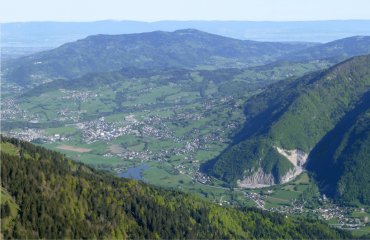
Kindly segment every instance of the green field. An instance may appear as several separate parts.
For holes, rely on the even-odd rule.
[[[326,222],[329,224],[338,224],[338,218],[332,218]]]
[[[152,184],[157,186],[170,188],[184,191],[193,194],[202,198],[209,201],[220,201],[221,197],[224,196],[222,199],[224,201],[230,201],[233,199],[233,195],[238,194],[235,200],[236,201],[246,206],[255,206],[254,202],[248,198],[245,198],[242,193],[238,192],[232,192],[227,189],[221,189],[203,185],[198,183],[194,184],[192,183],[192,179],[185,175],[180,174],[178,175],[172,175],[163,170],[158,168],[159,167],[164,164],[157,164],[157,167],[153,167],[144,171],[142,175],[148,182]],[[151,166],[156,165],[154,164],[150,164]]]
[[[115,166],[118,164],[123,164],[124,162],[122,159],[113,157],[105,157],[97,155],[85,153],[81,153],[79,157],[75,157],[76,160],[90,165],[93,164],[91,165],[105,164]]]
[[[60,127],[58,128],[48,128],[45,134],[46,135],[53,135],[58,134],[63,135],[67,135],[76,133],[79,130],[73,127]]]
[[[2,231],[6,230],[10,225],[10,227],[14,226],[14,222],[11,221],[13,218],[18,216],[18,212],[20,209],[18,205],[14,203],[13,199],[1,186],[1,204],[5,204],[6,200],[9,203],[11,211],[11,216],[13,217],[6,219],[2,219],[1,224],[1,229]]]
[[[143,175],[145,179],[151,183],[151,184],[159,186],[166,186],[178,188],[182,186],[184,184],[189,184],[192,180],[188,177],[184,175],[172,175],[168,173],[163,170],[156,167],[153,167],[149,169],[145,171],[144,171]],[[181,180],[184,183],[180,183]]]
[[[307,173],[305,172],[303,172],[297,179],[292,182],[296,184],[305,183],[309,183],[309,177]]]
[[[103,165],[104,169],[112,172],[112,166],[122,165],[126,167],[144,163],[153,166],[147,173],[148,181],[160,186],[183,190],[211,201],[219,201],[224,194],[223,201],[244,203],[242,205],[254,205],[254,202],[242,196],[224,192],[230,191],[191,183],[191,179],[184,175],[173,175],[177,171],[171,166],[185,165],[180,170],[185,173],[192,172],[191,177],[195,177],[195,169],[205,162],[216,157],[229,146],[234,135],[245,122],[242,106],[249,97],[261,92],[266,85],[287,78],[287,74],[301,75],[318,68],[319,64],[297,63],[283,64],[277,67],[264,67],[259,63],[254,63],[247,66],[260,68],[248,69],[218,70],[214,72],[208,72],[209,76],[197,70],[184,70],[186,74],[178,75],[170,70],[151,70],[156,72],[151,77],[139,76],[134,78],[118,77],[109,84],[90,86],[89,81],[80,83],[81,87],[69,90],[69,85],[60,87],[66,90],[51,90],[19,98],[19,108],[27,111],[30,116],[14,115],[14,121],[25,123],[35,119],[44,124],[45,136],[58,134],[62,136],[73,136],[72,140],[41,144],[43,147],[60,152],[78,161],[96,166]],[[87,142],[83,134],[86,129],[76,129],[78,123],[91,124],[89,131],[94,132],[99,130],[110,131],[118,127],[132,125],[132,130],[138,131],[140,135],[145,125],[160,132],[163,137],[153,136],[136,136],[136,133],[130,132],[113,139]],[[297,184],[309,182],[308,175],[304,173],[294,182],[297,186],[297,191],[290,185],[274,193],[273,197],[285,199],[297,198],[308,186]],[[138,159],[137,155],[127,155],[124,160],[117,156],[104,158],[103,154],[111,153],[110,148],[113,144],[120,148],[117,154],[132,152],[140,153],[151,151],[144,159]],[[231,66],[239,65],[233,59],[221,58],[213,58],[211,63]],[[62,144],[76,148],[92,149],[87,153],[59,149]],[[225,182],[214,178],[211,183],[216,187],[226,187]],[[186,143],[192,143],[197,140],[199,147],[184,151]],[[130,115],[134,115],[136,120],[140,122],[134,124],[123,119]],[[104,115],[105,127],[96,125]],[[229,85],[238,86],[239,93],[232,87],[228,89]],[[196,164],[189,163],[189,159],[198,160]],[[50,127],[52,123],[59,123],[57,127]],[[157,158],[169,162],[155,162]],[[198,66],[204,70],[211,66]],[[267,204],[279,204],[275,201]],[[228,124],[235,124],[227,129]],[[150,123],[149,118],[156,119]],[[98,133],[94,136],[102,136]]]
[[[277,190],[270,196],[276,198],[284,199],[288,200],[296,198],[294,199],[297,199],[300,195],[300,193],[299,192],[291,191],[281,190]]]
[[[370,217],[370,213],[364,212],[352,212],[350,216],[351,217],[355,218]]]
[[[275,199],[270,198],[266,198],[265,200],[264,198],[265,204],[264,208],[267,209],[269,209],[273,207],[276,208],[281,208],[279,207],[289,205],[289,202]]]
[[[1,143],[1,151],[5,152],[4,153],[12,155],[16,155],[18,153],[18,149],[13,145],[9,143]]]
[[[359,229],[361,230],[353,229],[345,229],[351,231],[352,234],[356,237],[360,237],[364,235],[370,234],[370,231],[368,230],[363,230]]]

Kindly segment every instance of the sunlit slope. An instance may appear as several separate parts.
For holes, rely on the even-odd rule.
[[[353,238],[348,232],[331,228],[324,224],[315,220],[287,218],[283,215],[263,211],[251,208],[243,208],[235,209],[222,207],[212,203],[204,201],[193,195],[160,189],[144,183],[133,180],[118,178],[80,163],[65,159],[63,155],[16,139],[2,138],[2,145],[11,143],[20,149],[20,156],[2,153],[1,180],[4,189],[14,196],[16,204],[20,205],[19,217],[14,219],[14,224],[2,231],[4,238],[24,239],[29,238],[62,239],[97,239],[123,239],[143,238],[154,239],[163,238],[167,239],[178,238],[196,239],[207,238],[244,238],[253,239],[267,238],[271,239],[282,238],[325,238],[330,239]],[[26,152],[35,158],[23,158]]]
[[[323,70],[297,79],[290,79],[268,86],[264,92],[250,99],[245,106],[246,122],[243,130],[236,136],[235,145],[227,150],[217,158],[214,165],[211,169],[212,174],[229,182],[235,184],[238,179],[251,175],[251,169],[263,168],[266,173],[272,173],[281,177],[290,169],[289,160],[278,153],[275,147],[287,150],[301,150],[308,155],[323,137],[336,127],[344,117],[349,117],[348,112],[354,109],[360,103],[364,103],[363,111],[366,110],[368,101],[364,101],[370,85],[370,54],[350,59],[327,70]],[[313,163],[316,155],[310,154],[308,164]]]
[[[2,68],[5,79],[24,85],[49,79],[62,78],[74,78],[90,72],[102,72],[118,70],[124,67],[133,66],[144,68],[163,68],[170,67],[195,68],[199,65],[207,65],[219,67],[237,67],[273,60],[282,55],[304,49],[311,44],[300,44],[296,45],[270,42],[244,41],[207,33],[192,29],[169,32],[158,31],[146,33],[117,35],[94,35],[78,41],[65,44],[55,49],[5,62]]]

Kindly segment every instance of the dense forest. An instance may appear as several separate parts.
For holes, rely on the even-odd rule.
[[[44,78],[75,78],[93,72],[117,71],[123,67],[135,66],[141,68],[166,68],[170,67],[183,68],[195,68],[199,65],[212,65],[216,66],[215,62],[219,62],[220,67],[231,67],[235,65],[228,66],[228,63],[237,61],[246,64],[258,61],[272,61],[278,57],[294,51],[302,50],[313,44],[295,44],[272,42],[262,42],[234,39],[207,33],[193,29],[188,29],[171,32],[158,31],[146,33],[117,35],[94,35],[78,41],[66,44],[54,49],[40,53],[33,54],[31,58],[25,57],[5,62],[3,68],[8,69],[4,76],[9,81],[15,82],[21,85],[26,85],[35,80],[30,75],[39,75]]]
[[[325,190],[333,196],[344,196],[347,202],[356,199],[369,203],[369,196],[364,185],[366,181],[361,182],[361,178],[369,179],[365,173],[369,170],[364,161],[368,156],[366,128],[366,116],[365,111],[370,108],[369,102],[370,76],[370,54],[350,59],[331,68],[306,75],[300,78],[291,78],[268,86],[263,93],[250,98],[244,107],[245,114],[247,119],[243,129],[235,137],[234,144],[226,151],[213,161],[214,165],[204,165],[204,169],[209,171],[215,176],[236,185],[237,180],[252,173],[244,170],[263,168],[266,173],[272,173],[282,176],[291,166],[285,157],[281,157],[274,148],[275,146],[288,150],[299,149],[309,154],[308,168],[317,173],[317,179],[323,187],[329,184],[331,188],[327,186]],[[353,177],[353,171],[359,171],[364,168],[363,174]],[[333,163],[337,169],[333,171]],[[338,136],[334,142],[333,136]],[[361,132],[359,126],[363,126]]]
[[[193,29],[187,29],[173,32],[163,32],[159,31],[146,33],[117,35],[94,35],[78,41],[65,44],[57,48],[4,62],[3,78],[11,82],[24,86],[41,80],[62,78],[67,79],[75,78],[88,73],[97,72],[117,71],[123,67],[128,67],[132,66],[146,69],[175,67],[179,68],[194,69],[200,66],[212,66],[217,68],[238,67],[249,67],[259,63],[270,63],[277,60],[284,61],[303,61],[328,58],[330,61],[339,62],[338,56],[347,57],[351,57],[369,53],[369,37],[359,36],[342,39],[320,45],[309,43],[294,44],[274,42],[262,42],[234,39],[207,33]]]
[[[54,239],[66,238],[71,239],[121,239],[125,238],[135,239],[144,238],[155,239],[162,238],[166,239],[179,238],[195,239],[216,238],[240,238],[247,239],[260,238],[278,239],[349,239],[354,237],[348,232],[330,227],[324,223],[310,219],[289,217],[276,213],[272,213],[254,208],[235,208],[224,207],[202,200],[197,197],[178,191],[171,191],[158,188],[142,182],[123,178],[119,178],[84,164],[78,163],[66,158],[63,154],[12,138],[1,137],[1,143],[2,149],[7,149],[7,153],[1,152],[1,188],[10,195],[9,199],[1,205],[2,213],[2,239],[14,238],[19,239],[33,238]],[[14,214],[9,209],[9,203],[18,205],[18,214]]]
[[[290,53],[282,57],[281,60],[297,61],[301,61],[313,59],[318,59],[331,58],[335,56],[343,56],[352,57],[370,53],[370,36],[353,36],[355,37],[350,37],[333,41],[331,42],[316,46],[309,47],[305,49]]]

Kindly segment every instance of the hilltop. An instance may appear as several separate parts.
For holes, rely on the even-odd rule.
[[[284,80],[268,86],[265,91],[249,99],[244,107],[244,112],[247,118],[243,128],[235,137],[233,145],[213,161],[213,165],[204,165],[204,169],[209,168],[211,174],[232,184],[242,184],[265,183],[274,184],[284,182],[288,178],[293,177],[298,170],[306,167],[315,173],[323,191],[333,197],[341,197],[342,201],[348,203],[357,199],[364,203],[369,204],[369,198],[366,192],[368,179],[367,173],[368,167],[365,160],[368,156],[367,140],[368,136],[368,111],[370,107],[368,99],[370,83],[369,78],[370,55],[366,55],[349,59],[326,70],[322,70],[302,77]]]
[[[146,33],[115,35],[94,35],[78,41],[65,44],[57,48],[12,60],[6,61],[3,65],[4,78],[9,81],[24,85],[41,82],[49,79],[66,78],[74,78],[90,72],[102,72],[119,70],[124,67],[133,66],[141,68],[165,68],[169,67],[186,68],[198,68],[212,66],[219,68],[226,67],[246,67],[273,61],[278,58],[294,51],[298,51],[313,45],[312,43],[293,44],[273,42],[261,42],[245,40],[239,40],[212,34],[192,29],[169,32],[158,31]]]
[[[301,61],[338,58],[336,60],[369,53],[369,37],[353,37],[337,40],[326,44],[300,43],[261,42],[246,40],[239,40],[208,33],[193,29],[187,29],[171,32],[158,31],[136,34],[108,35],[94,35],[78,41],[65,44],[57,48],[5,61],[2,67],[3,78],[10,83],[15,83],[21,86],[30,86],[58,79],[69,79],[78,77],[91,72],[99,72],[116,71],[122,68],[131,66],[148,69],[173,67],[191,69],[245,68],[271,63],[277,60],[290,61]]]

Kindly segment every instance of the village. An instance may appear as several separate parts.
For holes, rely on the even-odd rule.
[[[154,108],[152,112],[171,110],[175,113],[169,116],[151,115],[140,115],[140,119],[132,113],[120,121],[112,122],[105,121],[105,117],[101,117],[96,121],[89,121],[79,122],[79,115],[85,113],[86,110],[73,111],[62,107],[57,113],[60,117],[52,120],[57,121],[68,121],[70,126],[74,126],[81,138],[81,143],[91,144],[100,141],[106,143],[123,136],[128,135],[140,138],[163,140],[169,140],[175,143],[180,143],[183,147],[175,146],[157,150],[136,150],[120,145],[121,149],[120,153],[108,152],[102,156],[120,158],[124,161],[138,160],[142,163],[156,161],[170,166],[176,174],[186,175],[195,182],[208,186],[212,183],[208,175],[199,171],[199,160],[194,156],[197,150],[209,150],[213,148],[205,143],[209,142],[218,141],[222,142],[227,141],[227,132],[238,127],[240,122],[233,120],[226,123],[223,128],[215,127],[209,123],[205,124],[204,128],[211,128],[207,134],[199,135],[202,129],[194,129],[180,137],[176,137],[174,132],[168,124],[174,121],[201,121],[205,116],[200,112],[188,112],[184,113],[173,111],[183,106],[177,105],[170,107]],[[305,200],[290,199],[289,204],[275,208],[265,209],[266,201],[270,196],[256,192],[250,192],[242,191],[246,197],[254,201],[257,207],[273,212],[278,212],[284,214],[308,214],[317,218],[328,221],[332,219],[337,219],[337,225],[346,228],[359,228],[368,222],[368,217],[351,217],[352,212],[365,213],[370,210],[361,208],[357,209],[342,208],[328,201],[325,194],[317,200],[324,203],[328,206],[315,209],[305,208]],[[64,135],[59,133],[48,135],[45,129],[26,128],[16,131],[10,131],[4,135],[15,137],[25,141],[33,141],[37,140],[46,143],[70,141],[74,140],[74,135],[68,134]],[[20,110],[16,99],[9,98],[2,103],[2,119],[14,119],[14,114],[32,122],[45,119],[38,115],[28,115],[27,110]],[[87,91],[75,92],[68,92],[70,98],[79,98],[84,101],[91,96]],[[212,109],[217,102],[213,100],[202,105],[204,109]],[[172,156],[183,156],[183,160],[175,164],[168,158]],[[238,104],[229,109],[234,115],[238,110]],[[220,201],[221,204],[236,204],[229,201]],[[228,97],[218,100],[223,102],[233,99]],[[117,167],[115,171],[119,172],[125,169]],[[148,112],[151,110],[142,110]]]
[[[258,192],[247,192],[242,190],[245,196],[255,202],[257,207],[268,211],[286,214],[296,214],[294,215],[308,214],[322,220],[328,221],[332,219],[337,219],[337,225],[346,228],[353,228],[358,229],[369,221],[369,218],[365,215],[370,209],[342,207],[336,205],[324,195],[316,200],[324,206],[314,209],[305,208],[305,199],[292,199],[285,205],[275,208],[265,209],[266,200],[270,198],[275,198],[266,194],[262,194]],[[184,141],[184,148],[175,148],[156,152],[148,150],[139,151],[135,151],[128,148],[123,149],[121,153],[106,153],[103,157],[118,157],[125,160],[139,159],[142,164],[148,161],[157,161],[170,166],[180,174],[186,175],[195,182],[207,185],[211,183],[209,176],[199,171],[199,167],[195,165],[200,162],[191,154],[182,161],[185,163],[177,165],[172,164],[166,156],[173,154],[176,155],[188,154],[194,151],[199,145],[198,141],[190,142]],[[123,127],[114,128],[110,131],[102,131],[99,127],[110,126],[110,124],[106,123],[101,118],[100,122],[88,122],[78,126],[82,128],[88,128],[83,130],[83,135],[85,140],[90,141],[93,139],[100,141],[108,141],[113,138],[125,134],[133,134],[140,135],[139,131],[135,130],[132,131],[132,126],[138,126],[134,124],[143,124],[139,122]],[[70,136],[62,136],[58,134],[48,136],[44,136],[45,130],[29,129],[16,132],[10,132],[7,136],[13,136],[25,141],[31,141],[38,138],[49,143],[59,141],[72,140]],[[365,217],[351,217],[352,212],[364,213]],[[222,201],[219,203],[230,204],[228,201]],[[115,171],[121,171],[124,169],[116,168]],[[92,128],[98,128],[98,130],[91,131]],[[145,131],[151,132],[149,127]],[[273,190],[267,190],[272,194]],[[122,122],[117,123],[122,125]]]
[[[345,228],[351,228],[360,229],[360,227],[365,226],[366,223],[369,222],[369,217],[365,214],[370,211],[370,208],[359,208],[341,207],[333,203],[333,201],[327,198],[324,194],[316,199],[322,205],[327,207],[320,207],[316,209],[309,209],[304,207],[306,200],[304,199],[291,199],[289,204],[283,205],[278,208],[273,207],[269,209],[265,209],[264,206],[268,198],[274,199],[273,194],[272,197],[268,195],[255,192],[243,192],[245,196],[251,199],[256,203],[257,207],[266,210],[273,212],[276,212],[284,214],[296,214],[294,215],[308,214],[312,217],[316,217],[317,219],[324,220],[328,221],[332,219],[337,219],[337,223],[336,225]],[[363,213],[365,217],[351,217],[351,213]],[[272,193],[274,190],[268,190],[268,193]]]
[[[83,102],[88,102],[89,99],[92,98],[100,96],[102,96],[102,94],[97,94],[87,90],[86,91],[72,90],[58,89],[66,96],[58,97],[56,98],[59,99],[71,99],[75,98],[80,100]],[[46,96],[48,97],[47,94]]]

